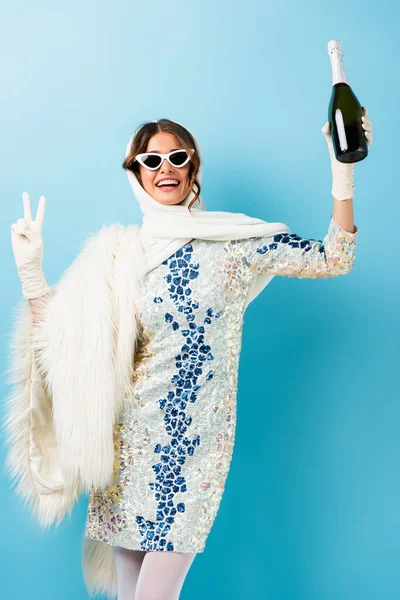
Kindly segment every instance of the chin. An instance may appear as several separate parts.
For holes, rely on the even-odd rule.
[[[181,204],[185,201],[188,196],[188,194],[183,195],[181,194],[180,193],[179,197],[174,197],[170,194],[165,194],[165,195],[161,197],[157,194],[154,195],[155,199],[160,203],[167,205],[176,205]]]
[[[172,199],[166,198],[168,199],[162,198],[163,199],[157,198],[156,199],[157,201],[162,204],[167,205],[175,205],[180,204],[185,200],[183,199]]]

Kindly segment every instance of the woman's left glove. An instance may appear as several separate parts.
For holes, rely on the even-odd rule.
[[[354,167],[355,163],[342,163],[337,160],[335,156],[331,133],[331,126],[328,121],[321,130],[326,139],[331,160],[332,176],[332,195],[337,199],[342,201],[354,197]],[[363,106],[362,124],[367,142],[368,148],[372,142],[372,122],[367,116],[367,108]]]

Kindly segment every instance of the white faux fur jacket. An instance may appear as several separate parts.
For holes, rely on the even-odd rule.
[[[144,259],[137,226],[114,223],[103,227],[87,239],[75,260],[64,273],[41,310],[40,321],[32,318],[29,302],[23,298],[16,310],[16,318],[11,335],[9,377],[12,389],[6,400],[6,415],[3,425],[7,450],[6,469],[16,484],[16,492],[22,498],[42,527],[47,528],[55,521],[57,526],[66,514],[70,515],[74,504],[81,492],[89,492],[92,487],[103,487],[111,481],[114,459],[113,428],[122,408],[133,373],[135,351],[137,347],[137,315],[140,304],[139,285]],[[111,598],[117,595],[116,571],[111,545],[83,537],[82,563],[85,582],[90,595],[97,592],[105,593]]]

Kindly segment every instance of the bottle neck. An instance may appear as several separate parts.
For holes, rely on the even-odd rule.
[[[343,59],[342,55],[340,51],[333,51],[330,55],[331,64],[332,68],[332,86],[338,83],[344,83],[350,85],[346,77],[344,69]]]

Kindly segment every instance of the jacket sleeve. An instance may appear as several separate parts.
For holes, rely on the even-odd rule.
[[[10,335],[7,376],[10,390],[5,400],[5,410],[2,425],[6,447],[5,471],[10,478],[18,496],[27,504],[34,518],[46,529],[57,519],[57,526],[71,509],[83,489],[81,474],[86,471],[87,479],[98,476],[93,464],[101,471],[107,462],[104,449],[111,445],[109,438],[112,425],[109,411],[101,409],[100,397],[107,397],[110,405],[113,391],[109,365],[97,358],[93,347],[98,348],[99,340],[106,339],[101,356],[111,356],[113,327],[110,295],[116,234],[120,228],[111,226],[94,233],[86,240],[77,256],[48,294],[35,303],[34,317],[28,300],[22,297],[16,308]],[[98,435],[95,439],[91,427],[97,428]],[[89,390],[80,382],[84,380],[88,382]],[[105,440],[96,446],[95,440]],[[105,345],[110,352],[104,352]]]
[[[294,233],[281,233],[267,237],[256,237],[240,240],[243,245],[242,251],[245,256],[249,269],[255,276],[262,274],[284,276],[299,278],[329,278],[349,273],[353,266],[358,235],[358,229],[353,233],[346,231],[334,221],[333,217],[331,217],[328,230],[323,240],[316,240],[308,238],[303,238]]]
[[[60,467],[52,420],[52,400],[37,367],[34,343],[34,326],[29,302],[23,297],[12,315],[14,319],[9,342],[9,364],[6,372],[7,382],[11,387],[5,402],[5,411],[2,426],[6,448],[5,471],[10,478],[18,496],[27,504],[33,516],[43,528],[47,528],[57,519],[57,527],[66,513],[70,514],[74,503],[78,496],[77,488],[66,488]]]

